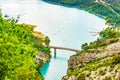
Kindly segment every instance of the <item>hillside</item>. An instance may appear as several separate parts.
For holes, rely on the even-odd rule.
[[[90,43],[91,44],[87,46],[90,47],[81,51],[75,55],[71,56],[68,62],[68,72],[67,76],[65,76],[64,75],[63,80],[119,80],[120,78],[120,38],[113,38],[109,39],[105,39],[103,40],[101,39],[94,42]],[[93,43],[96,47],[93,48]],[[101,46],[100,41],[102,44]],[[100,43],[100,46],[99,45]]]
[[[72,7],[85,10],[87,11],[103,18],[106,20],[106,24],[112,26],[110,27],[109,27],[99,33],[100,35],[100,39],[99,37],[96,41],[89,43],[85,43],[81,46],[82,50],[74,55],[71,56],[68,62],[68,68],[67,75],[62,78],[62,80],[120,80],[120,0],[42,0],[53,4],[55,4],[70,7]]]
[[[74,7],[76,8],[85,10],[96,15],[104,18],[105,20],[106,18],[106,23],[110,23],[108,24],[116,26],[120,25],[120,7],[119,9],[120,5],[120,3],[119,5],[120,1],[118,0],[42,0],[53,4],[63,5],[64,6],[70,7]]]
[[[50,58],[50,49],[44,46],[43,43],[49,45],[50,40],[46,37],[34,36],[35,32],[33,33],[34,26],[33,25],[23,24],[17,24],[19,17],[17,19],[11,18],[10,19],[7,15],[3,16],[1,12],[0,15],[0,80],[43,80],[43,78],[39,73],[37,69],[39,67],[43,65],[44,63],[45,62],[41,59],[38,64],[35,64],[35,56],[40,54],[41,51],[42,53]]]
[[[81,45],[82,50],[76,54],[70,57],[70,58],[68,62],[68,70],[67,75],[63,77],[63,80],[119,80],[120,78],[120,28],[118,27],[112,29],[108,28],[106,30],[102,31],[101,30],[101,35],[105,37],[101,38],[99,38],[95,41],[88,44],[89,43],[85,43]]]

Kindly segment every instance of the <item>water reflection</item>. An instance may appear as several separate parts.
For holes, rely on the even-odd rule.
[[[54,59],[58,58],[57,57],[56,52],[54,52]]]
[[[42,67],[45,67],[41,69],[43,70],[39,70],[42,75],[46,75],[46,73],[47,73],[50,62],[48,62]]]

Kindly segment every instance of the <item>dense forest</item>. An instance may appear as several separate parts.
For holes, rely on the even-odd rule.
[[[45,44],[49,45],[50,40],[48,39],[50,38],[46,37],[41,38],[33,35],[33,32],[34,26],[25,24],[17,24],[19,17],[15,19],[13,18],[9,18],[7,15],[3,16],[1,12],[0,14],[0,80],[43,80],[43,78],[39,73],[37,69],[37,68],[43,64],[42,62],[39,64],[35,64],[34,60],[36,55],[37,55],[39,51],[40,51],[50,56],[50,49],[45,46]]]

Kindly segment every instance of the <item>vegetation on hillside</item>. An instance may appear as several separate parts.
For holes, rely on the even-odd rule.
[[[42,0],[48,2],[55,4],[57,4],[70,7],[74,7],[79,9],[83,9],[89,12],[97,15],[104,18],[105,20],[106,18],[106,23],[110,23],[108,24],[116,26],[120,25],[120,7],[119,9],[120,5],[120,1],[118,0],[104,0],[105,2],[106,3],[101,2],[99,2],[103,0],[98,0],[98,3],[97,1],[96,3],[97,0]]]
[[[103,38],[99,38],[93,42],[88,43],[90,44],[86,43],[82,44],[81,49],[84,49],[82,50],[87,51],[89,49],[97,49],[102,47],[102,48],[106,47],[106,46],[116,42],[120,39],[118,39],[120,36],[120,27],[112,28],[108,28],[110,27],[107,28],[104,30],[100,32],[100,37],[101,37]]]
[[[33,35],[33,31],[34,27],[30,25],[22,24],[17,24],[18,20],[19,19],[10,18],[7,16],[3,17],[1,13],[0,14],[0,80],[43,80],[43,78],[39,73],[37,69],[37,66],[38,68],[40,64],[41,65],[43,64],[41,63],[38,65],[39,64],[35,64],[34,60],[35,56],[38,54],[38,51],[44,52],[46,54],[50,56],[50,49],[43,45],[43,43],[47,45],[49,45],[50,40],[49,39],[47,36],[44,40],[41,38]]]
[[[110,56],[93,61],[95,62],[90,62],[84,66],[80,68],[74,70],[70,70],[67,76],[69,76],[69,77],[73,75],[74,75],[75,78],[73,79],[78,80],[87,80],[85,79],[90,80],[100,80],[98,79],[103,80],[116,80],[116,78],[119,78],[119,75],[115,75],[120,72],[120,62],[119,64],[120,58],[120,54],[115,54],[117,55]],[[62,80],[66,80],[65,78]],[[110,79],[107,79],[108,78]]]

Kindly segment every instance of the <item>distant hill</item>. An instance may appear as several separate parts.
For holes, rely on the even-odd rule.
[[[110,4],[116,4],[114,3],[119,4],[120,2],[120,0],[102,0]]]
[[[113,10],[119,14],[120,14],[120,7],[119,9],[120,5],[120,0],[100,0],[97,2],[104,2],[110,6]]]
[[[104,18],[105,20],[106,18],[106,23],[108,23],[112,25],[117,25],[115,26],[120,25],[120,0],[42,0],[53,4],[63,5],[64,6],[71,7],[75,7],[79,9],[79,8],[82,9],[83,9],[91,13],[95,14]]]

